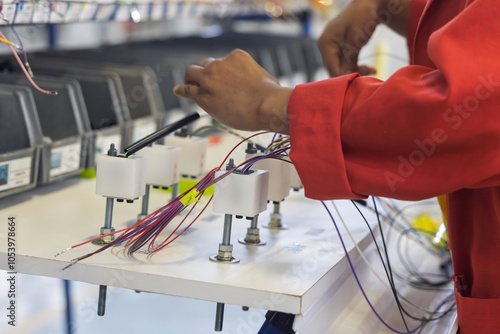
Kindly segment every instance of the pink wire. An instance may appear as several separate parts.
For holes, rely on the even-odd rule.
[[[54,92],[41,89],[33,80],[27,71],[25,67],[20,58],[15,50],[11,45],[7,44],[13,54],[20,65],[25,75],[33,87],[42,93],[50,95],[57,95],[57,92]],[[7,39],[1,31],[0,33],[0,37],[1,37],[7,40]]]

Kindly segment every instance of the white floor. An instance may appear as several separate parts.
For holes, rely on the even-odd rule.
[[[137,293],[131,290],[116,288],[108,288],[106,314],[102,317],[97,316],[96,312],[97,306],[98,286],[77,282],[71,282],[74,323],[72,334],[129,333],[162,333],[175,334],[214,333],[216,303],[147,293]],[[16,329],[7,325],[6,321],[0,321],[0,333],[11,334],[65,334],[64,295],[62,280],[36,276],[18,274],[17,297],[18,312]],[[264,311],[254,309],[244,312],[240,306],[226,305],[223,331],[220,333],[243,334],[252,334],[257,332],[264,320]],[[0,270],[0,291],[6,291],[5,272]],[[0,309],[5,310],[5,302],[2,295],[0,303]]]

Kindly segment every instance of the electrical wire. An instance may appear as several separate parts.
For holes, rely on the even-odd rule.
[[[218,168],[214,168],[208,173],[194,186],[180,195],[163,207],[157,210],[132,226],[104,235],[98,237],[70,247],[56,254],[57,256],[69,250],[83,245],[98,239],[119,233],[121,233],[115,240],[93,252],[74,259],[63,270],[84,259],[88,258],[113,246],[123,244],[127,255],[131,256],[142,248],[147,245],[147,249],[150,255],[159,251],[173,242],[181,235],[197,220],[207,207],[213,197],[211,197],[199,214],[183,229],[174,237],[174,235],[181,227],[192,212],[202,197],[204,192],[211,186],[220,181],[238,169],[242,167],[242,172],[246,172],[250,166],[261,159],[270,158],[286,158],[286,152],[289,148],[283,148],[266,155],[253,157],[227,170],[216,178],[216,172],[220,171],[224,163],[233,151],[244,142],[253,137],[263,134],[268,132],[261,132],[246,138],[235,146],[229,153]],[[169,235],[159,245],[156,241],[160,234],[173,220],[177,216],[188,207],[191,203],[194,203],[188,213]]]
[[[49,95],[58,95],[57,91],[49,91],[41,89],[33,80],[25,67],[22,62],[14,48],[10,45],[8,43],[8,46],[18,62],[25,75],[30,83],[34,88],[42,93]],[[6,39],[3,33],[0,32],[0,37]]]
[[[22,47],[10,41],[3,38],[0,38],[0,42],[2,42],[8,45],[10,45],[20,50],[22,50]]]
[[[246,139],[246,137],[245,137],[233,130],[233,129],[221,124],[213,124],[211,125],[205,125],[200,127],[192,132],[189,136],[189,137],[193,137],[201,132],[212,129],[214,129],[227,133],[231,134],[241,139]],[[258,150],[263,150],[266,149],[262,146],[254,142],[250,141],[248,141],[254,144]]]
[[[333,223],[340,240],[351,270],[360,290],[369,306],[372,311],[381,323],[386,327],[393,332],[402,334],[405,333],[414,333],[417,331],[421,332],[426,325],[431,321],[433,321],[441,319],[454,310],[454,305],[452,305],[439,316],[434,318],[425,319],[415,319],[418,320],[422,323],[415,328],[411,330],[407,330],[406,332],[402,332],[395,329],[386,323],[376,310],[366,294],[358,277],[353,265],[339,229],[333,216],[328,208],[322,200],[321,202],[328,214]],[[452,301],[453,293],[448,296],[437,306],[433,312],[430,312],[430,314],[437,314],[440,308],[451,300]]]
[[[384,267],[385,272],[390,285],[393,291],[396,302],[398,304],[398,308],[409,317],[415,320],[421,320],[421,318],[412,315],[404,309],[399,302],[399,300],[392,273],[393,272],[389,259],[387,252],[387,248],[385,242],[385,240],[381,226],[380,219],[377,219],[378,223],[381,233],[381,237],[384,244],[384,248],[386,256],[387,268],[379,248],[378,243],[368,222],[366,218],[360,210],[354,201],[351,201],[356,208],[367,225],[369,229],[381,261]],[[430,318],[425,321],[433,321],[441,318],[437,318]],[[376,214],[378,211],[376,204],[374,204],[374,210]],[[449,277],[447,283],[451,282]],[[373,201],[375,199],[372,197]]]
[[[3,14],[0,11],[0,18],[7,23],[7,24],[16,38],[19,44],[19,49],[22,51],[24,60],[24,65],[26,68],[31,78],[35,77],[34,76],[29,63],[28,60],[27,54],[21,39],[18,34],[11,22],[5,18]]]
[[[274,136],[270,144],[266,147],[265,152],[271,152],[282,146],[289,145],[290,141],[290,140],[289,136],[281,136],[277,139],[274,139]]]
[[[392,289],[382,278],[368,260],[361,249],[358,244],[355,240],[347,225],[344,220],[342,215],[338,209],[334,201],[331,201],[331,205],[332,204],[344,228],[353,244],[357,250],[359,254],[367,266],[370,270],[381,283],[383,285],[388,289]],[[431,314],[434,312],[429,311],[418,305],[417,305],[409,300],[398,292],[398,297],[408,305],[413,307],[427,314]]]
[[[410,229],[412,233],[408,233],[408,237],[419,244],[421,246],[428,252],[433,255],[445,260],[450,258],[449,250],[445,247],[438,247],[434,244],[430,243],[428,238],[422,238],[421,234],[414,230],[412,225],[404,214],[404,211],[412,207],[419,205],[428,205],[428,203],[419,202],[410,204],[401,209],[397,208],[397,203],[390,204],[384,199],[379,197],[375,197],[383,206],[384,210],[388,213],[385,216],[379,213],[382,217],[387,218],[391,227],[396,226],[399,231],[401,233]],[[387,240],[390,240],[392,228],[387,232]],[[394,212],[392,217],[388,210]],[[373,208],[366,206],[369,209],[375,212]],[[398,222],[398,218],[401,218],[402,223]]]
[[[357,283],[359,288],[365,299],[372,311],[382,324],[390,330],[395,333],[402,334],[409,333],[413,333],[420,329],[422,324],[414,329],[403,332],[395,329],[385,322],[385,321],[378,313],[375,309],[368,297],[357,275],[344,242],[339,229],[333,216],[325,203],[322,200],[321,202],[331,219],[337,232],[350,267],[354,277]]]

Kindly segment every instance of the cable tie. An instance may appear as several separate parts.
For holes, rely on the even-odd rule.
[[[179,200],[184,206],[188,206],[193,203],[195,202],[199,202],[199,200],[195,197],[198,196],[199,192],[197,189],[194,188],[181,198]]]

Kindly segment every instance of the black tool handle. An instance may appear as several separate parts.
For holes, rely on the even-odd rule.
[[[124,149],[125,155],[127,157],[135,153],[141,149],[151,144],[157,140],[179,129],[200,118],[200,116],[197,112],[190,115],[159,130],[143,138]]]

